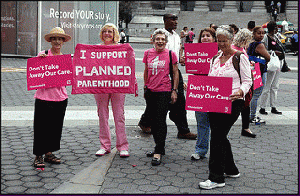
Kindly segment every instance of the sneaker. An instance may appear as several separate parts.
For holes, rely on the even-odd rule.
[[[129,157],[129,152],[127,150],[124,150],[120,151],[120,157],[124,158],[125,157]]]
[[[268,114],[265,110],[264,108],[261,108],[259,111],[260,114],[267,115]]]
[[[231,175],[224,173],[224,177],[235,178],[236,178],[240,177],[240,173],[239,173],[235,175]]]
[[[260,117],[255,117],[249,120],[251,121],[248,122],[252,123],[255,123],[255,125],[266,124],[266,121],[261,119]]]
[[[102,149],[98,150],[95,154],[97,156],[102,156],[111,152],[104,150],[106,149]]]
[[[220,183],[212,182],[209,180],[204,181],[206,182],[201,182],[199,183],[199,187],[205,189],[212,189],[218,187],[224,187],[225,185],[225,183]]]
[[[181,139],[185,139],[196,140],[197,136],[198,135],[190,132],[185,134],[179,134],[178,132],[177,138]]]
[[[204,157],[206,156],[201,156],[197,153],[195,153],[191,155],[191,160],[198,160],[206,158]]]

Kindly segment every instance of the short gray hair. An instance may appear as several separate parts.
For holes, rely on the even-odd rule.
[[[244,29],[240,29],[238,33],[235,36],[233,41],[233,45],[237,46],[238,47],[244,47],[248,45],[249,45],[253,38],[253,33],[249,30],[246,28],[242,28]]]
[[[233,31],[229,25],[221,25],[221,26],[217,28],[216,32],[216,36],[220,35],[224,35],[225,36],[230,40],[234,37]]]
[[[158,34],[164,34],[165,35],[165,39],[167,43],[168,42],[168,38],[167,31],[163,29],[158,29],[156,30],[155,30],[152,37],[152,41],[154,42],[157,35]]]

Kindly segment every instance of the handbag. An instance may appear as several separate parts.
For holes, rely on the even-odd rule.
[[[270,71],[275,71],[279,69],[280,67],[280,61],[278,57],[275,53],[276,52],[272,51],[270,56],[270,60],[267,65],[267,70]]]
[[[284,59],[283,67],[282,65],[281,72],[286,72],[290,71],[290,69],[287,65],[286,61]]]

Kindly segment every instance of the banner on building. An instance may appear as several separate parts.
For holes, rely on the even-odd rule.
[[[186,73],[195,74],[207,74],[209,73],[210,65],[210,61],[212,57],[216,55],[218,51],[218,47],[217,43],[194,43],[190,44],[185,44],[185,59]]]
[[[27,87],[28,91],[33,90],[47,88],[71,85],[72,75],[72,63],[71,54],[65,54],[67,55],[62,55],[42,57],[34,57],[27,60]]]
[[[231,114],[231,107],[232,101],[228,98],[232,93],[232,77],[219,77],[205,76],[189,75],[188,80],[186,98],[186,110],[198,111],[205,112],[211,112],[224,113]]]
[[[132,47],[128,44],[106,45],[97,45],[77,44],[75,50],[73,61],[73,73],[72,94],[87,94],[110,93],[127,93],[131,94],[135,93],[136,87],[137,86],[135,76],[135,55]]]

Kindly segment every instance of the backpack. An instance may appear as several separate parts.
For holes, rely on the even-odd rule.
[[[232,59],[233,66],[237,72],[239,76],[240,80],[241,84],[242,83],[241,81],[240,68],[239,63],[240,65],[240,55],[243,54],[241,51],[237,51],[234,55]],[[243,106],[248,107],[250,104],[250,102],[252,98],[254,89],[253,90],[254,79],[252,71],[251,72],[252,83],[251,87],[248,92],[245,96],[245,105]],[[212,58],[212,64],[217,57],[218,57],[219,53]]]
[[[169,72],[171,80],[171,86],[173,89],[173,72],[172,57],[171,50],[169,50],[169,56],[170,60],[169,69],[170,71]],[[183,80],[182,75],[179,69],[178,68],[179,76],[178,91],[178,93],[182,93],[182,94],[184,93]]]
[[[189,34],[188,33],[185,40],[187,44],[189,42],[191,41],[190,38]]]

